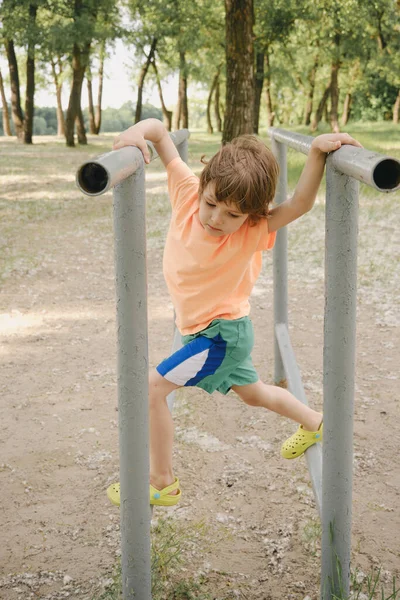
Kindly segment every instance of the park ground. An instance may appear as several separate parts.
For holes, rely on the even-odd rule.
[[[5,600],[62,599],[94,600],[109,590],[119,555],[119,510],[108,503],[104,490],[118,478],[118,430],[112,212],[111,194],[96,198],[84,197],[74,185],[75,172],[82,162],[111,149],[112,136],[89,137],[89,147],[68,149],[56,138],[36,138],[31,148],[4,138],[0,139],[0,355],[1,359],[0,500],[0,598]],[[181,537],[180,563],[165,579],[199,582],[199,594],[185,597],[202,598],[262,600],[318,600],[320,561],[320,527],[304,458],[288,462],[278,456],[281,443],[296,427],[282,417],[243,405],[234,394],[209,396],[197,389],[178,394],[175,411],[176,441],[174,456],[183,491],[182,504],[171,510],[156,508],[153,519]],[[381,568],[381,583],[390,589],[392,577],[400,575],[399,363],[400,289],[399,255],[400,193],[384,195],[362,186],[360,204],[356,383],[355,392],[354,483],[352,565],[359,580]],[[312,211],[289,228],[289,262],[290,332],[310,406],[322,408],[322,359],[324,291],[324,186]],[[149,359],[152,367],[170,352],[173,312],[162,275],[162,250],[168,224],[169,209],[164,170],[154,162],[147,169]],[[272,298],[272,254],[266,254],[263,270],[252,297],[252,313],[256,334],[254,360],[262,380],[273,381]],[[349,128],[367,148],[400,157],[400,129],[383,125]],[[197,131],[190,140],[190,165],[199,173],[201,153],[210,156],[218,148],[219,139]],[[290,152],[290,189],[298,177],[305,158]]]

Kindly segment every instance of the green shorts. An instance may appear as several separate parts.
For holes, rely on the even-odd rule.
[[[207,328],[195,334],[184,336],[182,338],[183,347],[157,366],[157,371],[169,381],[180,386],[194,386],[202,388],[210,394],[216,390],[223,394],[227,394],[232,386],[243,386],[257,382],[259,378],[252,362],[251,353],[254,343],[254,333],[251,320],[247,317],[234,320],[216,319]]]

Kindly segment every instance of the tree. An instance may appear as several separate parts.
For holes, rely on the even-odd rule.
[[[399,122],[400,98],[400,2],[392,0],[377,0],[365,4],[364,8],[367,13],[367,18],[368,22],[367,31],[371,35],[375,42],[375,54],[371,61],[371,65],[374,71],[379,73],[382,78],[387,84],[393,88],[392,121],[396,124]]]
[[[35,54],[36,48],[40,43],[40,32],[37,26],[37,12],[43,4],[45,0],[4,0],[1,6],[1,15],[3,19],[3,33],[10,74],[12,114],[14,125],[18,139],[27,144],[32,144],[34,108],[35,76]],[[25,105],[25,116],[22,112],[18,66],[15,49],[16,45],[26,50],[26,82]]]
[[[12,118],[15,130],[18,140],[23,141],[23,123],[24,119],[21,106],[20,88],[18,66],[15,50],[14,41],[11,39],[5,39],[5,47],[8,61],[10,77],[11,97],[11,102]]]
[[[63,67],[62,58],[58,55],[56,59],[52,56],[50,60],[53,79],[55,86],[56,90],[57,112],[57,136],[65,136],[65,120],[62,103]]]
[[[106,40],[113,36],[117,35],[118,29],[117,24],[118,18],[115,0],[76,0],[72,3],[67,0],[59,0],[59,11],[68,21],[64,36],[69,46],[68,55],[72,70],[72,81],[65,123],[65,130],[66,144],[71,147],[75,146],[74,131],[76,127],[79,144],[87,144],[86,134],[82,115],[81,102],[82,87],[85,74],[89,61],[92,45],[97,41]]]
[[[81,99],[82,87],[85,71],[89,61],[90,48],[92,42],[97,14],[97,7],[92,0],[74,0],[71,14],[73,25],[71,29],[72,45],[71,61],[72,71],[72,82],[65,123],[65,134],[67,146],[73,147],[75,145],[74,136],[75,123],[77,127],[78,140],[80,144],[87,144],[85,131],[80,116],[82,114],[81,107]]]
[[[28,16],[27,39],[27,50],[26,73],[27,82],[26,87],[25,113],[24,124],[24,143],[28,144],[32,144],[34,109],[35,75],[35,46],[37,42],[38,33],[36,27],[36,20],[38,7],[36,3],[32,2],[29,2],[28,8],[29,18]]]
[[[52,5],[48,5],[46,10],[41,11],[39,14],[40,25],[42,34],[42,43],[38,53],[39,64],[41,71],[49,77],[48,85],[54,84],[57,104],[57,136],[65,136],[65,118],[62,103],[62,92],[63,84],[67,78],[70,72],[70,67],[68,63],[68,56],[70,49],[70,13],[60,0]],[[50,74],[48,70],[50,66]]]
[[[168,36],[172,36],[176,27],[175,0],[167,0],[163,2],[159,0],[130,0],[128,4],[133,25],[127,33],[127,38],[134,46],[136,61],[141,64],[138,80],[135,123],[142,119],[143,92],[145,81],[151,65],[156,79],[157,86],[162,97],[161,81],[157,64],[157,49],[161,47],[161,54],[165,54],[165,41]],[[164,117],[167,123],[171,120],[172,116],[168,117],[168,112],[162,98],[162,103],[164,107]]]
[[[138,92],[136,108],[135,119],[135,123],[139,122],[141,118],[142,108],[142,101],[144,81],[150,66],[152,62],[154,62],[156,46],[158,41],[156,37],[151,40],[150,49],[147,56],[146,54],[146,60],[141,69],[139,77],[138,88]]]
[[[89,109],[89,129],[91,134],[98,135],[100,131],[101,125],[102,103],[103,84],[104,72],[104,65],[106,50],[106,41],[102,40],[98,51],[99,57],[98,80],[98,86],[97,103],[95,108],[93,101],[92,78],[92,69],[89,63],[87,74],[88,101]]]
[[[136,61],[138,65],[138,95],[136,120],[141,118],[140,110],[145,82],[150,79],[158,88],[163,111],[164,121],[167,127],[171,127],[172,114],[165,105],[162,92],[162,81],[164,77],[179,71],[178,103],[174,115],[174,128],[189,127],[188,88],[189,80],[205,82],[210,80],[210,70],[222,62],[220,58],[224,35],[223,20],[219,18],[219,12],[223,16],[222,5],[210,0],[128,0],[132,22],[131,32],[127,39],[134,44]],[[151,64],[153,69],[148,68]],[[217,51],[213,54],[215,47]]]
[[[10,126],[9,115],[8,107],[4,89],[3,79],[2,74],[0,69],[0,93],[2,101],[2,118],[4,134],[8,136],[12,135]]]
[[[156,63],[156,59],[154,55],[152,62],[152,65],[156,79],[157,86],[159,93],[160,101],[162,109],[163,119],[164,124],[168,131],[172,131],[172,111],[168,110],[165,104],[163,94],[161,82],[158,70]]]
[[[227,143],[240,134],[253,133],[254,121],[254,54],[253,31],[254,15],[253,0],[225,0],[226,23],[226,110],[222,143]]]
[[[208,131],[212,132],[214,128],[212,122],[212,108],[214,104],[214,116],[217,130],[222,133],[222,122],[220,110],[220,93],[221,87],[224,83],[225,51],[225,12],[222,3],[217,3],[204,0],[202,4],[202,17],[199,23],[196,38],[196,47],[190,49],[190,72],[191,80],[195,81],[205,87],[208,91],[208,95],[206,115]]]
[[[22,40],[23,36],[23,29],[22,24],[25,18],[25,3],[21,4],[17,3],[13,0],[4,0],[1,6],[0,15],[3,23],[2,36],[8,62],[9,68],[11,95],[11,104],[12,118],[16,134],[19,141],[24,141],[24,118],[21,105],[20,86],[18,64],[15,49],[15,39]]]
[[[217,70],[213,78],[208,97],[207,104],[207,132],[213,134],[213,128],[211,118],[211,105],[213,96],[216,91],[219,81],[221,65]],[[218,124],[218,117],[217,122]]]
[[[265,85],[265,104],[267,115],[267,125],[272,127],[276,114],[272,92],[274,68],[274,55],[285,53],[285,46],[293,29],[306,14],[305,0],[255,0],[255,37],[256,59],[255,86],[254,129],[257,133],[259,126],[259,116],[263,89]],[[290,78],[290,74],[286,73]]]

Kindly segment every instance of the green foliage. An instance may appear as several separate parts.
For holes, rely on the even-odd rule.
[[[352,111],[352,118],[357,121],[386,120],[390,120],[392,116],[392,109],[398,93],[398,88],[390,84],[387,78],[382,73],[376,72],[367,72],[364,77],[358,81],[354,91],[354,99]]]
[[[347,94],[352,95],[351,120],[392,120],[394,104],[400,87],[400,7],[396,0],[377,0],[366,2],[357,0],[255,0],[255,44],[258,51],[268,51],[270,63],[271,92],[276,125],[299,125],[304,121],[305,104],[311,85],[311,74],[317,58],[314,100],[314,112],[330,77],[330,67],[333,60],[339,61],[339,106],[341,111]],[[218,67],[222,67],[220,81],[224,85],[225,41],[224,2],[220,0],[90,0],[82,0],[80,11],[74,11],[75,4],[69,0],[33,0],[39,6],[34,27],[29,26],[29,5],[32,0],[3,0],[0,4],[0,38],[8,37],[14,39],[20,64],[25,65],[27,43],[33,38],[36,44],[37,86],[47,87],[53,84],[50,67],[52,59],[57,61],[60,82],[71,77],[72,48],[75,43],[82,47],[90,41],[94,73],[96,66],[96,57],[106,40],[108,48],[118,37],[131,45],[135,71],[127,76],[135,80],[153,39],[157,39],[156,56],[159,73],[162,80],[179,70],[179,52],[185,52],[187,75],[191,84],[194,80],[202,90],[208,91]],[[102,130],[119,129],[128,119],[124,110],[122,115],[104,114],[109,124]],[[188,100],[196,107],[195,124],[201,126],[207,98],[200,100],[192,97]],[[51,131],[53,127],[43,115],[36,113],[36,132]],[[24,84],[24,68],[20,68],[21,88]],[[154,75],[151,68],[147,76],[154,84]],[[262,112],[265,101],[262,95]],[[124,15],[124,27],[120,26]]]
[[[135,106],[132,102],[127,102],[118,109],[112,108],[104,109],[102,113],[102,121],[101,132],[119,132],[129,127],[134,124]],[[35,135],[57,135],[57,116],[55,107],[36,107],[35,111],[33,133]],[[149,104],[144,104],[142,110],[142,119],[153,117],[162,120],[162,115],[161,110]],[[89,117],[87,108],[83,112],[85,124],[88,128]],[[0,136],[4,135],[2,119],[2,111],[0,108]],[[14,134],[13,124],[11,123],[12,134]]]
[[[135,112],[135,105],[131,102],[127,102],[118,109],[110,108],[103,110],[102,115],[102,121],[101,132],[120,132],[134,124]],[[148,104],[144,104],[142,107],[142,119],[153,117],[162,120],[162,113],[160,109]],[[84,115],[86,125],[88,120],[88,112],[86,108]]]
[[[338,596],[334,594],[332,596],[332,600],[400,600],[400,588],[396,582],[396,578],[393,577],[390,585],[385,587],[385,586],[381,581],[381,569],[379,569],[366,576],[356,570],[352,575],[351,582],[351,592],[350,596],[345,596],[342,592]]]

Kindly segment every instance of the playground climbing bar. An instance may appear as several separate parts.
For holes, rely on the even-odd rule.
[[[358,180],[383,192],[391,192],[400,188],[400,161],[363,149],[347,145],[327,157],[326,190],[325,287],[324,348],[323,354],[324,430],[323,453],[313,445],[307,450],[306,455],[318,508],[322,518],[321,600],[330,600],[334,594],[347,598],[349,594],[351,538],[353,449],[353,424],[356,318],[357,250],[358,214]],[[281,369],[282,364],[291,391],[303,402],[307,402],[288,333],[287,312],[287,284],[279,279],[287,274],[286,232],[280,229],[277,239],[274,260],[279,266],[274,269],[275,334],[277,341],[275,348],[278,367],[275,373],[276,383],[283,380]],[[286,184],[286,155],[282,146],[287,146],[305,154],[309,151],[313,138],[271,127],[269,131],[272,140],[273,150],[280,164],[281,178],[276,201],[283,202],[287,193],[280,192]],[[322,490],[319,483],[322,479]]]
[[[141,151],[134,147],[126,147],[103,155],[82,165],[76,176],[77,185],[86,195],[97,196],[113,188],[117,317],[118,353],[118,390],[121,512],[122,587],[124,600],[151,600],[150,512],[149,497],[148,380],[147,307],[145,195],[144,161]],[[181,130],[170,135],[183,160],[187,160],[187,142],[189,135],[188,130]],[[148,143],[153,160],[157,154],[152,144]]]

